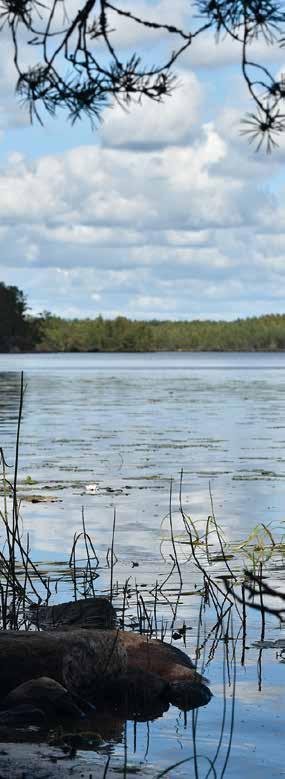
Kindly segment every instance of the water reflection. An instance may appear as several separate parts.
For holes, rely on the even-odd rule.
[[[7,373],[2,371],[0,373],[0,439],[4,448],[4,443],[3,438],[7,436],[13,438],[16,429],[19,405],[20,383],[20,374],[16,372]]]
[[[59,573],[63,576],[53,600],[64,599],[70,586],[67,562],[75,530],[79,530],[84,505],[86,524],[101,558],[99,589],[106,592],[110,585],[110,569],[105,559],[110,545],[114,506],[117,512],[115,551],[118,559],[114,571],[114,601],[118,605],[126,579],[137,598],[128,601],[125,614],[127,625],[153,596],[153,590],[168,578],[173,550],[168,528],[169,480],[174,475],[173,529],[176,537],[181,536],[181,518],[178,513],[179,473],[183,465],[185,510],[199,526],[211,512],[208,484],[211,480],[215,512],[228,540],[239,541],[261,520],[283,523],[284,441],[284,355],[181,356],[124,357],[67,355],[25,357],[5,355],[0,381],[0,438],[8,459],[13,460],[18,403],[19,374],[14,371],[15,366],[26,367],[27,390],[25,397],[20,464],[19,494],[22,499],[21,511],[35,560],[44,560],[41,569],[54,585]],[[193,658],[198,647],[200,665],[204,666],[214,695],[209,706],[189,715],[171,706],[166,711],[146,712],[151,721],[130,721],[130,712],[97,713],[92,726],[102,737],[97,751],[90,750],[87,777],[109,751],[111,758],[107,768],[111,776],[112,766],[130,776],[135,770],[140,776],[205,779],[209,776],[256,779],[281,776],[283,763],[282,749],[284,726],[284,664],[275,655],[277,649],[252,646],[260,637],[259,614],[249,615],[244,634],[229,623],[227,633],[215,635],[215,616],[207,611],[201,615],[199,597],[194,595],[199,582],[189,559],[189,547],[177,546],[184,581],[178,604],[179,576],[169,582],[159,603],[162,629],[171,640],[173,633]],[[280,636],[278,623],[268,615],[265,638],[274,640]],[[56,498],[57,502],[30,503],[32,495]],[[283,576],[284,568],[274,557],[275,578]],[[80,759],[89,750],[81,742],[76,749]],[[86,493],[86,484],[98,484],[95,494]],[[221,561],[217,560],[215,571],[220,576]]]
[[[33,355],[0,355],[0,365],[10,367],[9,373],[2,370],[0,382],[0,438],[8,460],[13,459],[18,402],[19,374],[10,369],[18,365],[25,368],[26,387],[20,458],[20,481],[30,477],[37,483],[32,492],[55,494],[63,503],[38,508],[39,513],[25,509],[26,521],[31,517],[34,544],[39,555],[61,549],[70,541],[65,536],[78,528],[82,503],[88,515],[88,525],[101,544],[106,527],[111,527],[114,504],[118,514],[125,553],[133,557],[132,538],[135,523],[139,534],[138,543],[142,555],[151,554],[159,539],[160,523],[168,507],[170,477],[178,481],[181,467],[184,471],[184,493],[187,509],[197,521],[204,520],[209,512],[208,482],[211,481],[216,511],[220,523],[233,535],[243,535],[262,520],[283,521],[284,441],[284,356],[208,355],[130,355]],[[97,494],[87,494],[86,485],[95,482],[98,486]]]

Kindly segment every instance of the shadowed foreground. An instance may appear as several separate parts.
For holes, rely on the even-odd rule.
[[[2,714],[7,704],[6,697],[9,693],[8,703],[39,705],[38,697],[34,700],[30,692],[27,702],[24,683],[43,678],[59,683],[72,697],[81,710],[86,702],[98,706],[119,707],[133,716],[153,711],[161,713],[171,703],[183,709],[191,709],[209,702],[211,694],[202,677],[196,671],[188,656],[176,648],[161,641],[131,632],[115,630],[88,630],[78,629],[65,632],[55,630],[51,632],[3,631],[0,638],[0,681]],[[19,692],[11,698],[11,691],[23,684],[24,692]],[[50,684],[47,693],[50,698]],[[43,684],[42,697],[45,693]],[[40,703],[40,709],[45,707]]]

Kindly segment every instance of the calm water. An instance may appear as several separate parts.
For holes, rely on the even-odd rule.
[[[22,515],[36,560],[59,561],[68,559],[74,532],[79,529],[83,506],[87,525],[100,555],[104,555],[110,543],[114,507],[117,515],[116,549],[118,576],[135,576],[139,585],[155,583],[156,577],[164,576],[169,562],[168,524],[169,488],[173,478],[173,517],[175,533],[182,533],[178,504],[179,476],[183,467],[183,505],[196,523],[202,523],[211,512],[209,489],[210,482],[216,516],[228,540],[241,540],[259,522],[271,522],[276,533],[284,521],[285,438],[285,354],[163,354],[147,355],[0,355],[0,445],[4,448],[8,462],[13,462],[19,393],[20,371],[24,370],[26,385],[20,455],[19,492],[22,496]],[[235,779],[242,776],[259,779],[284,776],[282,749],[285,719],[284,666],[273,650],[264,650],[262,660],[262,685],[257,665],[258,655],[253,643],[259,636],[258,616],[254,616],[248,630],[245,667],[238,662],[234,737],[225,775]],[[134,747],[132,724],[128,724],[128,751],[130,764],[138,766],[140,775],[157,776],[163,768],[191,756],[193,749],[191,714],[188,723],[177,709],[172,708],[149,728],[146,723],[138,724]],[[212,776],[222,777],[228,748],[232,686],[227,689],[229,697],[225,731],[215,774],[210,765],[219,742],[224,703],[223,684],[223,656],[220,648],[207,670],[214,696],[209,706],[199,711],[197,737],[199,771],[195,773],[192,761],[169,771],[169,777]],[[196,643],[197,608],[185,594],[177,619],[190,625],[187,647],[192,653]],[[269,619],[266,636],[276,639],[283,635],[277,623]],[[57,502],[32,504],[25,499],[34,494],[56,498]],[[184,561],[183,578],[189,588],[193,585],[193,569]],[[113,744],[114,760],[123,755],[123,746]],[[85,487],[96,483],[96,494],[89,494]],[[91,770],[94,753],[88,755]],[[28,485],[27,476],[35,482]]]

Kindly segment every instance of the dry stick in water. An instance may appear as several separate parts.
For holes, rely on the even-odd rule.
[[[2,552],[0,556],[2,562],[2,574],[6,580],[5,591],[1,587],[2,617],[2,627],[17,629],[23,624],[23,616],[19,617],[22,609],[25,613],[25,603],[31,600],[27,592],[28,585],[40,603],[42,599],[33,581],[32,574],[39,580],[48,597],[50,593],[49,586],[30,558],[29,539],[27,537],[27,549],[25,549],[22,542],[19,524],[20,513],[17,497],[17,483],[19,456],[19,446],[24,392],[23,373],[21,373],[20,397],[17,427],[16,449],[13,484],[6,480],[6,469],[7,465],[2,449],[1,454],[2,470],[4,489],[4,512],[0,512],[0,516],[4,524],[8,549],[8,561]],[[9,524],[6,489],[7,482],[10,486],[13,498],[13,506],[12,529]],[[17,574],[16,552],[19,552],[24,572],[24,583]]]
[[[232,700],[231,715],[230,730],[228,746],[223,768],[221,772],[220,779],[224,779],[223,778],[225,774],[228,762],[230,756],[232,741],[234,727],[235,707],[235,702],[236,680],[236,649],[234,641],[232,641],[233,651],[233,672],[232,695]],[[232,634],[233,632],[233,625],[232,627]]]
[[[272,614],[279,618],[282,622],[284,621],[283,614],[285,614],[285,608],[276,608],[266,606],[263,601],[263,606],[259,603],[252,602],[252,599],[261,593],[245,581],[244,587],[249,592],[249,599],[244,603],[248,608],[256,610],[260,612],[261,608],[264,613]],[[285,596],[269,587],[263,582],[261,583],[262,589],[262,595],[266,594],[274,596],[284,600]],[[242,599],[229,583],[227,577],[225,577],[224,582],[228,592],[237,602],[242,604]],[[256,584],[258,583],[260,588],[259,577],[250,573],[250,572],[245,571],[246,576],[248,577]]]
[[[17,495],[17,481],[18,473],[19,455],[20,433],[23,407],[24,387],[24,376],[22,370],[21,374],[20,387],[20,395],[18,415],[17,426],[16,444],[13,489],[13,512],[12,535],[11,555],[10,559],[11,571],[13,580],[12,587],[12,602],[11,606],[12,612],[12,627],[17,628],[16,601],[16,569],[15,546],[18,539],[20,542],[19,527],[19,517]]]
[[[84,513],[84,509],[82,506],[82,524],[83,530],[79,533],[74,533],[73,543],[69,560],[69,567],[73,573],[71,573],[73,584],[74,596],[75,602],[80,596],[88,597],[91,591],[93,596],[95,596],[94,580],[97,576],[96,571],[99,565],[99,560],[94,545],[90,536],[86,531]],[[83,578],[83,594],[80,590],[79,577],[77,569],[76,552],[77,545],[82,537],[83,538],[86,556],[85,570],[81,569],[81,574],[80,578]],[[93,571],[92,560],[95,560],[95,572]]]
[[[33,562],[30,556],[28,551],[26,551],[22,543],[21,538],[19,531],[19,522],[17,528],[17,533],[16,544],[21,556],[23,566],[25,570],[29,584],[34,593],[38,599],[38,602],[40,602],[44,599],[39,594],[35,586],[29,569],[31,568],[32,572],[38,581],[39,580],[44,589],[46,593],[46,597],[45,600],[50,597],[51,593],[49,587],[48,582],[42,575],[36,566]],[[27,599],[26,592],[24,597]]]
[[[261,614],[261,632],[260,641],[263,643],[265,636],[265,612],[263,599],[262,584],[262,562],[260,562],[259,581],[260,608]],[[261,691],[262,685],[262,654],[263,650],[261,646],[259,653],[257,665],[258,667],[258,685],[259,691]]]
[[[135,582],[136,603],[137,615],[137,620],[139,628],[139,629],[141,635],[144,631],[144,625],[145,619],[143,615],[139,597],[139,593],[138,589],[137,582]]]
[[[204,639],[200,647],[200,651],[204,650],[211,636],[214,632],[214,636],[212,641],[210,647],[208,654],[208,659],[205,665],[205,669],[213,659],[218,645],[222,634],[222,623],[221,619],[218,619],[214,626],[210,629],[207,635]],[[229,605],[223,615],[223,620],[224,620],[229,611],[232,609],[232,605]]]
[[[74,534],[72,547],[69,560],[69,569],[70,567],[72,573],[71,574],[73,584],[74,598],[75,602],[77,599],[77,576],[76,557],[76,553],[75,551],[78,537],[76,531]]]
[[[121,625],[121,629],[124,630],[125,628],[125,616],[127,600],[128,588],[130,577],[128,577],[124,585],[123,590],[123,601],[122,608]]]
[[[23,383],[23,372],[21,372],[20,389],[20,395],[18,415],[17,426],[16,445],[14,471],[13,492],[13,508],[12,535],[11,544],[9,544],[9,564],[12,583],[12,600],[10,605],[11,621],[11,627],[16,629],[17,625],[16,610],[16,563],[15,548],[18,526],[18,514],[17,491],[17,478],[18,472],[19,450],[20,433],[23,403],[24,384]]]
[[[233,572],[227,561],[219,529],[216,519],[214,510],[213,499],[210,480],[209,482],[209,491],[211,506],[212,515],[212,519],[214,523],[215,528],[219,543],[220,548],[224,563],[230,574],[232,578],[237,582],[237,578]]]
[[[152,618],[150,614],[148,612],[142,595],[140,592],[139,597],[139,599],[141,603],[143,608],[144,618],[144,623],[147,622],[148,626],[147,635],[148,633],[149,638],[151,638],[153,634],[153,627]],[[146,632],[145,627],[144,628],[143,632]]]
[[[166,597],[163,593],[163,589],[168,581],[169,581],[175,569],[176,565],[175,561],[174,561],[170,572],[159,587],[159,591],[166,599]],[[172,557],[171,559],[173,559]]]
[[[107,777],[109,766],[111,758],[110,754],[107,759],[107,761],[104,769],[104,773],[102,779],[106,779]],[[92,773],[91,776],[92,778]]]
[[[201,564],[197,556],[193,539],[191,524],[188,520],[188,518],[184,511],[182,501],[182,494],[183,472],[183,468],[181,471],[179,496],[180,512],[183,520],[184,526],[189,538],[192,553],[195,564],[202,574],[209,587],[211,587],[211,592],[213,601],[217,614],[222,612],[220,610],[220,605],[215,591],[224,597],[225,597],[225,593],[223,591],[219,586],[209,575]],[[229,598],[229,590],[227,593],[227,597],[230,603],[236,607],[236,603]]]
[[[243,583],[241,588],[242,594],[242,625],[243,629],[242,640],[242,648],[241,665],[244,666],[245,662],[246,640],[246,636],[247,618],[246,611],[245,590],[244,583]]]
[[[199,779],[198,762],[198,757],[196,739],[197,726],[198,716],[198,709],[192,709],[192,727],[193,749],[193,754],[195,779]],[[200,633],[202,622],[202,613],[204,606],[204,601],[202,596],[199,611],[197,636],[195,656],[197,662],[200,657]]]
[[[111,564],[110,585],[110,600],[112,604],[113,596],[113,579],[114,557],[114,541],[115,537],[116,519],[116,509],[114,508],[113,524],[112,529],[111,553]]]
[[[128,756],[127,749],[128,745],[127,738],[127,720],[125,720],[124,727],[124,735],[123,742],[124,752],[124,756],[123,775],[124,779],[127,779],[127,762]]]
[[[86,531],[85,522],[84,512],[84,508],[82,506],[82,516],[83,534],[86,553],[87,564],[86,565],[86,574],[89,575],[89,579],[87,580],[88,586],[88,592],[91,587],[93,597],[95,596],[94,579],[93,567],[92,566],[91,561],[90,548],[92,553],[93,557],[96,561],[96,565],[95,570],[99,567],[99,560],[94,547],[92,540],[90,536]],[[96,578],[98,576],[95,574]]]
[[[172,513],[172,495],[173,481],[171,478],[170,485],[169,510],[169,517],[171,536],[172,548],[173,546],[174,557],[176,565],[178,572],[180,583],[180,592],[181,592],[183,584],[182,578],[181,571],[178,560],[177,553],[174,536],[173,532]]]
[[[158,581],[156,581],[154,596],[154,605],[153,612],[154,618],[155,632],[156,638],[157,636],[157,611],[158,593]]]
[[[265,614],[263,598],[262,585],[262,572],[263,568],[262,566],[262,562],[260,562],[259,583],[260,607],[261,605],[261,618],[262,622],[261,633],[261,641],[264,641],[265,633]]]
[[[214,757],[212,759],[213,766],[214,766],[218,758],[222,745],[225,727],[226,721],[227,704],[226,685],[226,661],[225,654],[227,650],[225,643],[223,643],[223,709],[221,726],[219,739]],[[209,778],[212,769],[210,768],[205,777],[205,779]]]
[[[262,586],[262,592],[265,596],[267,594],[271,596],[280,598],[281,600],[285,600],[285,593],[282,593],[272,588],[264,581],[260,582],[259,577],[257,577],[252,573],[248,571],[246,571],[247,578],[254,583],[257,583]]]

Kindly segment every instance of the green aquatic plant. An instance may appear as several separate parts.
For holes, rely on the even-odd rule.
[[[37,481],[34,479],[29,475],[27,475],[23,481],[24,484],[29,486],[37,484]]]
[[[185,637],[187,626],[177,624],[176,620],[181,597],[203,597],[204,603],[212,606],[217,616],[217,625],[221,624],[231,609],[235,607],[238,618],[243,623],[246,618],[246,607],[252,605],[253,589],[257,592],[254,604],[265,614],[263,598],[268,594],[263,588],[263,580],[276,560],[285,561],[284,534],[270,524],[260,522],[247,537],[237,542],[229,541],[215,514],[212,492],[209,484],[211,512],[204,522],[198,522],[184,510],[182,497],[183,475],[181,471],[178,507],[174,513],[173,482],[170,483],[169,509],[161,524],[163,535],[161,545],[162,557],[169,565],[162,582],[138,587],[136,578],[131,576],[122,584],[115,581],[114,571],[117,560],[115,552],[115,535],[116,513],[114,517],[111,544],[107,553],[105,569],[109,571],[110,579],[108,593],[115,600],[121,615],[120,627],[132,627],[151,636],[159,636],[163,639],[167,630]],[[24,536],[17,486],[20,432],[24,393],[23,374],[21,380],[15,460],[12,479],[8,478],[9,469],[1,449],[2,476],[1,480],[0,535],[2,546],[0,553],[0,600],[1,612],[0,629],[16,629],[29,626],[27,617],[31,603],[48,604],[53,589],[58,598],[59,586],[69,587],[75,599],[95,595],[95,583],[102,570],[92,539],[85,526],[84,513],[82,509],[82,530],[75,534],[70,557],[55,568],[52,563],[33,563],[28,536]],[[184,565],[192,566],[194,581],[193,587],[184,588]],[[157,615],[161,603],[167,603],[171,613],[170,622],[166,622]],[[180,518],[181,529],[177,533],[174,527],[176,515]],[[34,481],[29,474],[23,482],[31,487]],[[42,500],[41,496],[30,496],[33,503]],[[166,541],[168,545],[165,553],[163,548]],[[167,520],[168,532],[164,529]]]
[[[245,556],[250,562],[254,571],[255,571],[258,564],[267,562],[273,557],[274,552],[282,550],[282,541],[278,541],[274,539],[270,526],[263,523],[258,523],[253,529],[249,535],[240,543],[231,545],[233,556],[243,557]]]
[[[225,569],[234,579],[243,579],[244,568],[248,569],[248,562],[250,562],[254,571],[261,562],[263,564],[280,555],[285,557],[285,536],[282,526],[275,526],[271,523],[259,522],[245,538],[238,542],[228,540],[224,530],[216,520],[210,483],[209,488],[211,507],[211,513],[204,522],[197,521],[184,510],[182,496],[183,470],[180,477],[179,500],[179,508],[181,520],[181,532],[176,533],[173,539],[177,546],[189,548],[189,554],[186,553],[184,562],[197,558],[207,567],[208,571],[218,563],[224,563]],[[165,522],[173,513],[172,506],[160,525],[164,529]],[[164,531],[162,543],[169,541],[171,536]],[[214,571],[210,574],[214,578]]]

